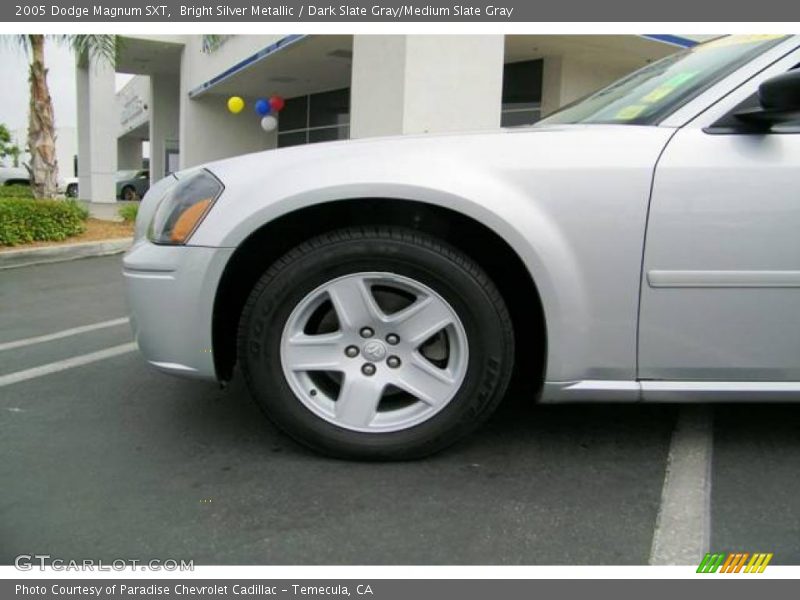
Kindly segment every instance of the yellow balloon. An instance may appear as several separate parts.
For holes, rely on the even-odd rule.
[[[243,110],[245,106],[245,102],[241,97],[237,96],[233,96],[228,99],[227,104],[228,109],[232,114],[237,114]]]

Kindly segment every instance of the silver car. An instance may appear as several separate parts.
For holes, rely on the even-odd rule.
[[[137,342],[149,363],[165,372],[225,382],[237,367],[263,411],[288,434],[321,452],[349,458],[402,459],[424,456],[453,443],[486,420],[502,400],[513,377],[543,402],[622,401],[800,400],[800,122],[800,37],[726,36],[656,62],[530,127],[471,134],[358,140],[269,151],[216,162],[163,179],[148,192],[139,211],[135,244],[123,259]]]

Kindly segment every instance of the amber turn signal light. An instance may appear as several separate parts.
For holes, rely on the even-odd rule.
[[[170,235],[171,242],[182,243],[187,239],[201,219],[212,202],[212,198],[207,198],[190,206],[182,212],[176,221]]]

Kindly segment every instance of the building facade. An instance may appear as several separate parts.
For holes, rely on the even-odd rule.
[[[607,84],[636,69],[697,42],[702,36],[686,37],[670,35],[306,35],[188,36],[125,36],[116,71],[136,75],[120,92],[114,93],[114,70],[104,65],[82,65],[77,68],[80,197],[94,201],[115,201],[114,183],[117,170],[142,168],[142,143],[149,142],[150,177],[154,181],[175,170],[239,154],[301,144],[362,137],[489,129],[532,123],[560,107]],[[253,109],[256,99],[275,95],[286,98],[285,108],[279,113],[277,130],[264,132]],[[226,100],[233,95],[243,97],[247,107],[238,115],[227,111]]]

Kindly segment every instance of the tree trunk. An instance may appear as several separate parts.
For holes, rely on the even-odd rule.
[[[30,35],[31,61],[29,71],[30,95],[28,143],[31,156],[30,170],[32,190],[35,198],[54,198],[57,194],[58,169],[55,146],[56,137],[55,133],[53,107],[47,81],[47,72],[44,61],[44,35]]]

